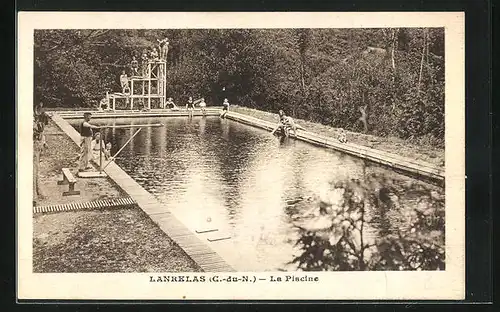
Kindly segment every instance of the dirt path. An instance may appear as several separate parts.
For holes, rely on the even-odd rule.
[[[201,271],[198,265],[192,261],[178,245],[173,241],[138,207],[126,209],[113,209],[36,214],[33,218],[33,264],[34,272],[182,272]],[[81,191],[81,195],[71,196],[62,196],[62,192],[68,189],[68,185],[57,185],[57,181],[62,178],[61,169],[67,166],[76,176],[77,164],[78,146],[57,127],[54,123],[50,122],[45,131],[48,148],[42,153],[39,170],[39,182],[42,195],[36,205],[48,205],[77,202],[83,202],[100,199],[122,197],[127,196],[109,178],[95,178],[89,179],[77,178],[76,189]]]

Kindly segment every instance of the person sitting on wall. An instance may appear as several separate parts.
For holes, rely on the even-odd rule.
[[[293,130],[294,134],[295,137],[296,135],[296,130],[298,129],[302,129],[303,131],[303,128],[299,126],[294,122],[293,118],[286,116],[283,110],[279,110],[279,122],[277,126],[271,133],[273,136],[276,131],[281,130],[284,135],[288,137],[290,132],[288,131]]]
[[[193,110],[194,112],[195,105],[193,101],[192,97],[189,97],[186,105],[186,110],[190,111],[189,112],[189,116],[192,116],[193,114]]]
[[[339,135],[338,140],[342,143],[347,143],[347,137],[345,132],[342,128],[341,131]]]
[[[176,110],[178,110],[178,108],[173,101],[173,100],[170,96],[165,103],[165,108]]]
[[[98,106],[99,111],[106,110],[104,111],[108,111],[111,110],[109,106],[109,102],[107,98],[104,98],[100,100],[99,107]],[[104,107],[106,108],[103,108]]]
[[[147,106],[145,102],[142,103],[141,111],[150,111],[149,107]]]
[[[283,110],[279,110],[278,117],[279,119],[278,124],[274,130],[270,133],[273,135],[279,130],[286,136],[288,136],[288,127],[286,127],[286,116]]]
[[[200,107],[203,114],[204,116],[206,113],[206,103],[204,98],[201,98],[199,104]]]
[[[225,98],[223,102],[223,107],[222,111],[220,115],[221,118],[225,118],[226,115],[229,110],[229,103],[227,98]]]

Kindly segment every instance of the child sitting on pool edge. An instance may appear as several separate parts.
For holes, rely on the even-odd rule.
[[[204,116],[205,114],[206,116],[206,104],[204,98],[200,98],[202,99],[200,100],[199,105]]]
[[[223,107],[222,111],[220,115],[221,118],[225,118],[226,113],[227,114],[229,107],[229,103],[227,98],[225,98],[223,102]]]

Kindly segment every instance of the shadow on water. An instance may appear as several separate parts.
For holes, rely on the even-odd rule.
[[[444,268],[444,189],[338,152],[317,147],[289,138],[278,138],[265,131],[215,117],[172,117],[168,118],[133,118],[93,120],[95,124],[120,125],[163,123],[163,127],[143,128],[115,160],[126,172],[170,210],[193,231],[208,222],[231,235],[231,239],[210,245],[235,268],[242,271],[293,270],[427,270]],[[106,129],[106,141],[111,141],[113,155],[138,129]]]

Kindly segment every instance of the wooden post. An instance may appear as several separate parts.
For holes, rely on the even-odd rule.
[[[102,173],[102,149],[103,143],[102,128],[100,128],[99,131],[99,135],[100,139],[99,144],[100,144],[99,149],[99,172]]]
[[[163,67],[163,95],[162,99],[164,108],[165,108],[166,98],[166,61]],[[166,59],[166,56],[165,57]]]
[[[162,103],[160,95],[162,94],[163,87],[162,80],[162,63],[159,63],[158,68],[158,75],[157,73],[158,79],[157,86],[157,90],[156,94],[158,95],[159,104],[159,108],[162,108]]]
[[[134,97],[133,98],[134,92],[134,81],[135,80],[131,79],[131,88],[130,93],[131,101],[130,105],[131,103],[130,107],[131,111],[133,109],[133,105]]]
[[[113,96],[113,111],[115,111],[116,98]]]
[[[110,107],[109,98],[109,93],[110,92],[106,91],[106,95],[107,107],[108,111]]]
[[[151,109],[151,80],[152,78],[151,63],[148,63],[148,95],[148,109]]]

